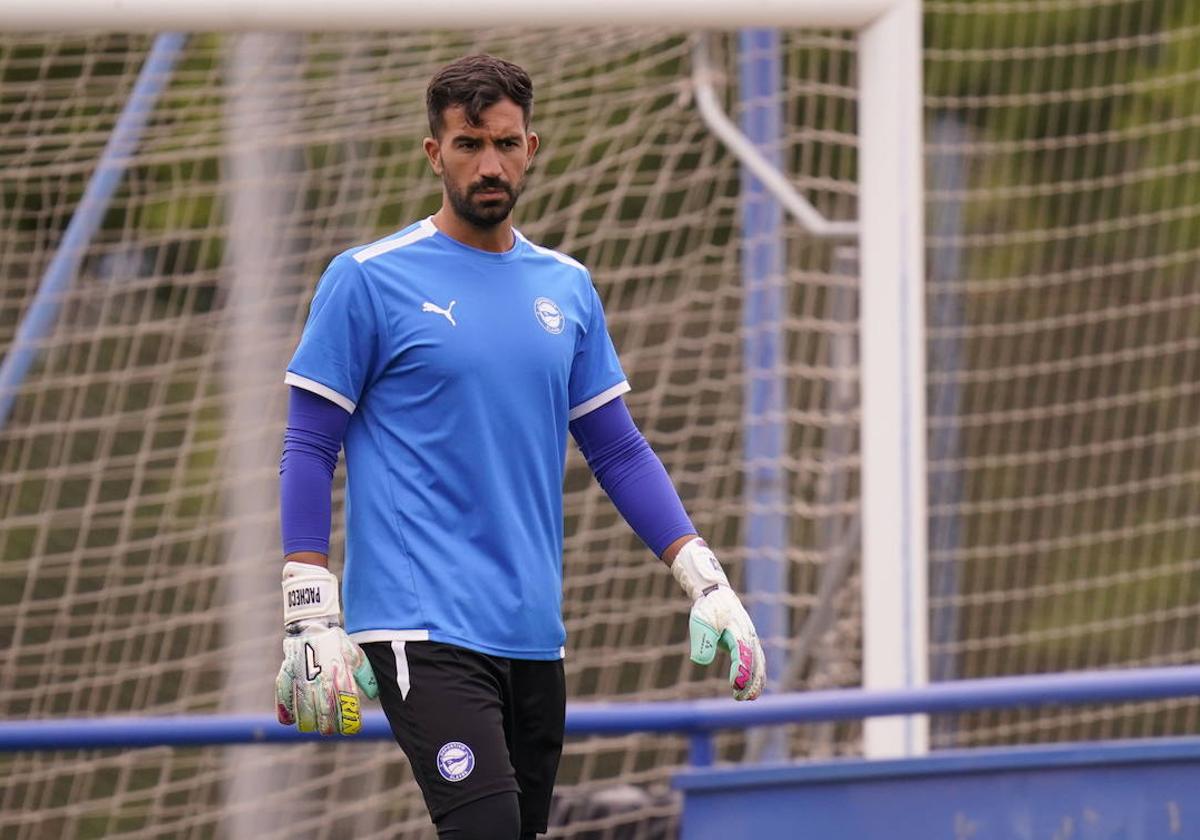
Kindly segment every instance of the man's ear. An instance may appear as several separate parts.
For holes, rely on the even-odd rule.
[[[437,139],[430,137],[425,137],[423,143],[423,149],[435,174],[442,175],[442,164],[440,152],[440,144]]]
[[[526,170],[531,165],[534,157],[540,145],[540,138],[536,133],[530,132],[527,137],[527,155]]]

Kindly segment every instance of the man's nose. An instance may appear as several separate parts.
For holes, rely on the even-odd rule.
[[[498,151],[493,145],[486,145],[483,150],[479,160],[479,175],[486,177],[497,177],[502,174],[501,159]]]

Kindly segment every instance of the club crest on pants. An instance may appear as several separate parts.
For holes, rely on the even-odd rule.
[[[437,755],[437,763],[438,771],[445,780],[452,782],[458,782],[468,777],[475,767],[475,759],[472,751],[465,743],[454,741],[445,744],[441,747]]]

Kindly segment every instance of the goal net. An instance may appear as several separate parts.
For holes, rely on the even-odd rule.
[[[930,679],[1191,663],[1200,655],[1200,376],[1200,114],[1200,5],[1156,0],[1106,0],[1102,2],[926,2],[927,329],[930,525]],[[1183,700],[1057,711],[988,713],[933,723],[935,746],[1127,737],[1195,731],[1200,704]]]
[[[746,234],[740,167],[698,116],[691,79],[693,32],[590,29],[353,35],[190,35],[161,79],[143,134],[109,163],[119,180],[57,294],[51,323],[26,347],[14,340],[56,263],[155,42],[147,36],[0,35],[0,349],[36,351],[0,426],[0,718],[268,711],[280,647],[275,477],[287,393],[280,382],[318,276],[332,255],[433,212],[441,189],[422,159],[424,84],[439,65],[481,49],[520,61],[534,76],[542,150],[517,216],[524,234],[590,265],[633,388],[627,400],[698,524],[741,583],[757,528],[780,527],[784,591],[746,593],[751,608],[783,616],[768,645],[778,689],[860,684],[858,300],[854,249],[781,224],[778,298],[763,318],[747,320],[746,255],[767,233]],[[925,3],[931,679],[1195,661],[1200,609],[1198,266],[1200,18],[1186,3],[1134,0],[981,3],[946,0]],[[405,762],[391,743],[42,753],[0,757],[0,833],[6,837],[429,836],[429,823]],[[570,699],[653,700],[722,696],[723,678],[686,661],[686,604],[666,570],[638,544],[573,453],[566,478],[565,608]],[[856,219],[856,43],[849,32],[782,32],[779,85],[765,103],[782,117],[771,150],[795,185],[828,219]],[[560,837],[671,837],[677,807],[666,782],[687,757],[681,738],[644,735],[567,743],[552,829]],[[1197,704],[1179,701],[1069,711],[974,714],[933,720],[934,747],[1194,731]],[[857,753],[858,725],[789,727],[787,751],[808,757]],[[734,119],[764,102],[740,94],[738,37],[713,38],[718,95]],[[717,742],[725,759],[762,753],[762,744],[732,733]],[[783,355],[766,369],[746,352],[762,334],[776,338]],[[778,457],[747,456],[750,437],[779,435]],[[779,389],[778,405],[756,411],[753,388],[764,379]],[[748,493],[765,468],[782,502]]]
[[[441,187],[423,159],[424,87],[435,69],[465,52],[485,50],[520,61],[536,81],[534,123],[543,143],[517,217],[521,231],[590,265],[633,388],[630,408],[674,478],[695,521],[739,577],[745,555],[744,432],[746,417],[739,167],[698,117],[690,75],[696,35],[681,32],[591,30],[377,35],[193,35],[183,45],[137,143],[118,159],[120,182],[82,256],[1,429],[0,633],[10,654],[0,672],[0,718],[271,711],[280,629],[276,479],[286,396],[281,379],[324,264],[344,247],[377,238],[437,209]],[[302,824],[321,837],[421,836],[430,830],[424,808],[397,746],[349,743],[290,747],[28,754],[5,759],[0,822],[4,836],[292,836]],[[787,431],[777,469],[789,502],[765,513],[785,522],[787,590],[747,600],[782,611],[787,623],[770,643],[779,648],[805,623],[829,552],[839,552],[847,579],[854,554],[854,260],[780,225],[786,276],[772,278],[781,296],[752,329],[773,331],[785,353],[769,376],[784,392],[778,406],[754,421]],[[155,43],[148,36],[6,36],[0,40],[0,278],[0,346],[10,347],[54,261]],[[569,698],[649,700],[724,696],[723,669],[696,669],[687,662],[686,602],[672,578],[621,521],[575,453],[566,478],[565,608]],[[784,159],[798,187],[829,218],[854,218],[854,41],[849,34],[787,34],[781,36],[779,87],[766,105],[781,112],[783,131],[769,152]],[[681,737],[643,736],[569,742],[562,763],[554,822],[565,837],[620,827],[666,836],[677,809],[666,781],[687,756]],[[822,649],[793,683],[855,684],[859,677],[853,594],[839,586]],[[712,39],[717,94],[736,121],[739,106],[736,34]],[[823,751],[854,750],[854,741],[827,734]],[[720,749],[740,755],[742,739],[729,735]]]

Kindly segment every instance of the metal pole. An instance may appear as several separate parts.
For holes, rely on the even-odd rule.
[[[678,732],[702,736],[717,730],[800,722],[846,720],[920,712],[959,714],[985,709],[1036,708],[1057,705],[1087,705],[1195,697],[1200,693],[1200,666],[1177,666],[961,680],[909,690],[875,691],[840,689],[772,695],[751,703],[738,703],[725,698],[684,701],[570,703],[566,714],[566,734],[571,737],[623,735],[638,732]],[[0,753],[32,750],[138,748],[169,745],[190,747],[220,744],[320,743],[335,749],[371,741],[391,741],[393,737],[383,712],[371,711],[364,715],[362,732],[350,739],[334,739],[278,725],[273,713],[252,715],[200,715],[153,717],[113,717],[82,719],[0,720]],[[689,744],[694,761],[701,765],[712,755],[699,736]]]
[[[743,168],[741,176],[742,263],[745,391],[743,426],[747,511],[745,585],[750,613],[763,644],[769,667],[777,674],[786,673],[788,622],[783,596],[787,589],[787,485],[783,463],[786,453],[784,329],[786,310],[783,210],[778,200],[753,173]],[[742,131],[777,172],[783,167],[780,146],[782,119],[779,85],[782,73],[779,33],[772,29],[742,29],[738,37]],[[784,732],[774,732],[759,750],[760,758],[774,760],[784,757]]]
[[[903,0],[859,34],[860,75],[859,126],[861,317],[864,688],[872,689],[915,689],[927,683],[927,594],[923,212],[921,60],[921,10],[919,0]],[[868,757],[918,755],[928,750],[928,719],[922,716],[869,720],[864,727],[864,750]]]
[[[169,82],[175,65],[186,43],[187,36],[179,33],[163,33],[156,38],[121,113],[116,122],[77,208],[22,320],[7,354],[0,366],[0,430],[6,425],[18,391],[39,353],[39,344],[53,329],[65,295],[72,285],[87,248],[102,222],[111,200],[139,144],[146,125],[159,97]]]
[[[880,15],[894,0],[759,0],[736,4],[723,0],[607,0],[602,4],[589,0],[510,0],[504,4],[482,0],[441,0],[435,3],[398,2],[394,0],[340,0],[336,4],[320,0],[129,0],[5,0],[0,5],[0,31],[81,31],[86,30],[151,32],[160,30],[246,32],[413,31],[420,29],[474,29],[526,24],[542,27],[623,26],[649,26],[726,29],[742,26],[773,26],[856,29]]]
[[[961,543],[962,525],[959,508],[965,491],[961,464],[961,385],[957,378],[963,366],[962,329],[965,319],[964,295],[960,290],[963,257],[960,239],[964,229],[962,192],[967,184],[966,164],[961,149],[968,137],[965,125],[946,114],[934,123],[932,140],[937,152],[931,156],[930,188],[947,196],[931,205],[931,225],[934,242],[930,248],[929,372],[933,379],[930,392],[930,587],[933,600],[930,611],[931,679],[936,683],[957,678],[956,656],[950,651],[959,634],[959,608],[954,599],[960,590],[956,552]],[[955,720],[942,718],[935,721],[935,735],[953,736],[956,729]]]
[[[281,312],[280,288],[293,281],[285,269],[293,232],[295,203],[287,173],[297,168],[283,141],[289,136],[291,121],[302,117],[297,104],[286,97],[292,80],[299,71],[296,36],[252,33],[233,37],[226,64],[229,91],[225,114],[228,155],[223,162],[228,197],[229,231],[223,277],[226,289],[222,375],[226,443],[222,493],[228,521],[222,646],[227,664],[224,710],[244,714],[272,706],[271,686],[281,653],[281,553],[277,528],[278,453],[284,422],[282,377],[293,337],[290,313]],[[286,812],[300,803],[294,792],[302,787],[309,768],[287,764],[271,751],[228,752],[223,792],[226,823],[222,834],[234,840],[264,837],[278,824],[277,809]]]

